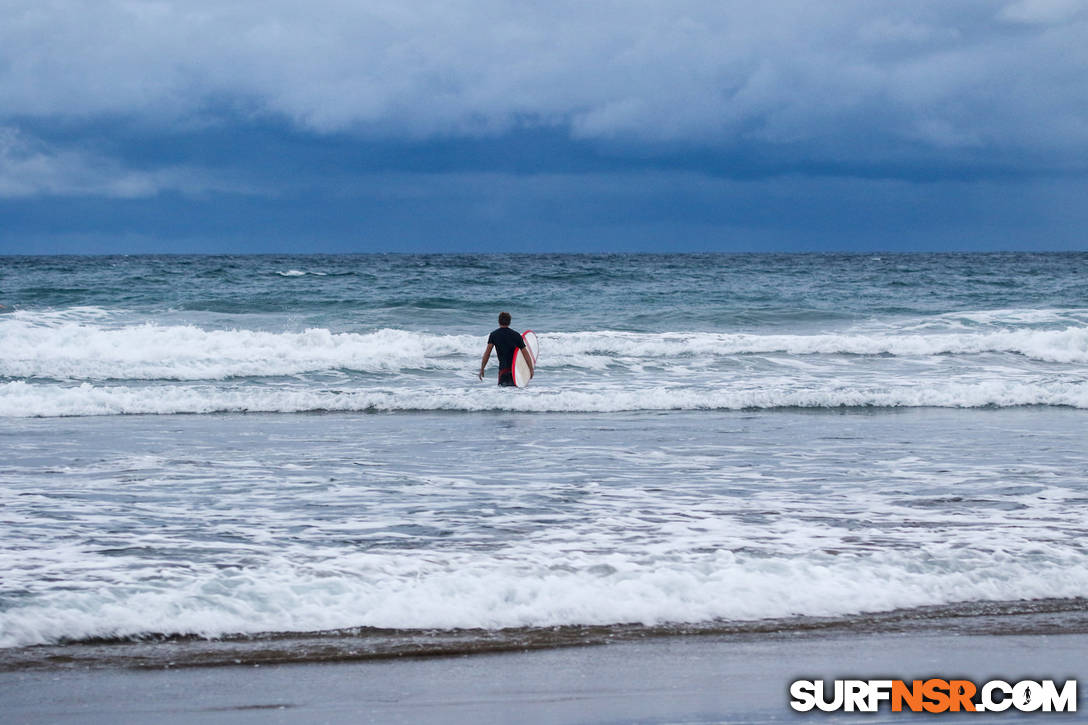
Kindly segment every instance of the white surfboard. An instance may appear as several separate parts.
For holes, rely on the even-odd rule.
[[[523,350],[519,348],[515,350],[512,365],[512,373],[514,384],[518,387],[526,387],[529,383],[532,377],[529,367],[528,362],[524,359]],[[534,366],[537,362],[538,350],[538,340],[536,334],[531,330],[527,330],[521,334],[526,346],[525,349],[531,356]]]

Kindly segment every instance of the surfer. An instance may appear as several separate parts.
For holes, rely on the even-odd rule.
[[[493,349],[497,349],[499,364],[498,384],[505,387],[514,385],[512,370],[513,359],[515,350],[526,348],[522,335],[509,327],[512,319],[508,312],[501,312],[498,317],[499,327],[490,334],[482,360],[478,377],[482,380]],[[530,375],[535,371],[531,354],[523,356],[529,367]]]

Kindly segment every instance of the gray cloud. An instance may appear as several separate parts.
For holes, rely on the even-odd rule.
[[[554,126],[589,141],[723,148],[753,145],[781,150],[810,161],[905,160],[957,153],[967,160],[1005,154],[1046,169],[1081,168],[1088,141],[1088,5],[1082,0],[1018,0],[1000,3],[965,0],[919,0],[909,3],[782,0],[761,4],[710,0],[513,3],[494,0],[423,2],[317,0],[304,4],[282,0],[225,3],[214,0],[139,2],[118,0],[6,0],[0,32],[0,119],[81,119],[120,116],[152,124],[202,124],[224,113],[288,118],[301,129],[319,133],[346,131],[380,137],[485,136],[523,127]]]
[[[150,170],[128,169],[118,161],[93,152],[70,148],[57,148],[33,138],[12,127],[0,127],[0,199],[15,199],[39,196],[91,196],[121,199],[137,199],[150,197],[165,191],[174,191],[193,196],[214,192],[250,194],[259,192],[253,186],[232,181],[215,172],[180,166],[174,166]]]

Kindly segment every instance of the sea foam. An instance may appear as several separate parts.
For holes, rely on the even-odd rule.
[[[114,328],[68,323],[45,326],[19,322],[3,328],[6,344],[0,350],[0,375],[10,377],[40,377],[68,380],[107,379],[148,380],[214,380],[232,377],[276,376],[326,370],[385,371],[453,366],[443,357],[464,352],[472,345],[479,347],[479,341],[470,337],[424,335],[394,330],[381,330],[366,334],[336,333],[317,328],[295,333],[277,333],[241,329],[207,330],[191,325],[163,326],[152,323]]]
[[[16,318],[0,324],[4,344],[0,349],[0,377],[70,380],[219,380],[232,377],[279,376],[333,370],[388,372],[404,370],[448,370],[466,367],[466,361],[479,356],[486,339],[483,335],[448,335],[385,329],[365,333],[337,332],[317,327],[300,332],[272,332],[246,329],[208,330],[191,325],[160,325],[151,323],[116,327],[67,321],[43,325]],[[1088,364],[1088,327],[1067,327],[1062,329],[912,334],[833,332],[809,335],[701,333],[636,333],[609,331],[540,334],[544,364],[598,370],[611,365],[642,365],[651,361],[664,365],[685,364],[693,358],[708,361],[730,357],[779,354],[802,358],[816,356],[886,356],[901,357],[968,356],[989,353],[1017,355],[1035,361],[1065,364]]]
[[[722,551],[667,560],[581,554],[496,557],[430,553],[424,557],[390,554],[350,553],[319,564],[296,565],[284,560],[248,569],[192,570],[188,574],[98,588],[48,593],[0,613],[0,648],[100,637],[132,637],[153,634],[194,634],[207,637],[264,632],[302,632],[366,626],[399,629],[501,628],[530,626],[691,623],[719,620],[751,620],[799,615],[832,616],[956,602],[1088,596],[1088,557],[1068,554],[1044,561],[1025,561],[1001,551],[970,561],[951,548],[932,547],[917,553],[890,552],[835,557],[815,554],[788,558],[759,558]]]
[[[389,390],[334,391],[295,389],[219,388],[212,385],[174,385],[166,387],[136,387],[82,384],[73,386],[19,382],[0,384],[0,417],[44,417],[135,414],[183,414],[249,412],[288,413],[327,411],[483,411],[502,410],[546,413],[687,410],[719,410],[864,407],[879,408],[925,407],[960,408],[1035,406],[1059,406],[1088,409],[1088,383],[1012,383],[996,381],[968,384],[946,383],[923,387],[904,385],[867,389],[841,388],[829,383],[827,387],[798,390],[785,386],[732,390],[680,390],[661,387],[636,390],[565,390],[540,386],[524,391],[507,391],[467,386]]]

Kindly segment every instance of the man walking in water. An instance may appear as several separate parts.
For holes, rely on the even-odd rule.
[[[501,312],[498,317],[499,327],[490,334],[485,352],[484,352],[478,377],[482,380],[493,349],[497,349],[499,365],[498,385],[503,386],[514,386],[512,370],[513,359],[515,350],[520,348],[524,351],[526,346],[521,334],[509,328],[512,318],[508,312]],[[530,370],[530,377],[534,372],[534,367],[532,355],[523,353]]]

